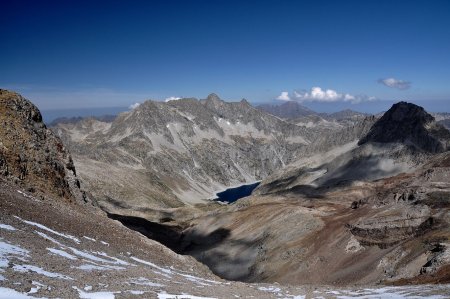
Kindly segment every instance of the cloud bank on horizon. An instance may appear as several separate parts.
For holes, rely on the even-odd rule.
[[[167,98],[163,101],[167,102],[181,99],[181,97],[178,97],[172,96]]]
[[[170,96],[172,97],[168,97],[164,99],[164,102],[168,102],[181,99],[181,97],[180,97]],[[133,110],[141,105],[141,103],[137,102],[133,104],[132,103],[129,107],[128,106],[129,110]]]
[[[335,102],[349,102],[353,104],[359,103],[367,101],[372,101],[377,99],[371,96],[363,95],[352,95],[348,93],[341,93],[336,91],[332,89],[323,89],[320,87],[312,87],[310,91],[298,91],[294,90],[291,94],[287,91],[283,91],[276,99],[278,100],[287,101],[310,102],[326,102],[330,103]]]
[[[411,86],[411,82],[397,79],[390,77],[392,78],[379,79],[377,82],[391,88],[397,88],[395,89],[405,90],[410,88]]]

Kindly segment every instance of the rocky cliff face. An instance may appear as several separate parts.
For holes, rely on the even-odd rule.
[[[40,112],[32,103],[15,93],[0,89],[0,175],[16,184],[25,188],[30,192],[36,192],[42,194],[48,194],[69,199],[76,198],[80,199],[84,197],[83,193],[79,190],[80,185],[72,159],[60,139],[53,134],[44,124]]]
[[[423,108],[413,104],[404,102],[400,102],[393,105],[375,124],[371,129],[368,134],[359,141],[360,145],[370,142],[389,143],[399,142],[413,146],[417,149],[432,153],[436,153],[446,151],[450,146],[450,132],[441,125],[436,123],[434,117],[426,112]]]

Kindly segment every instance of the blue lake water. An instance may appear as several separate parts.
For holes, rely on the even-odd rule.
[[[260,182],[256,182],[256,183],[249,184],[227,189],[224,191],[220,192],[216,194],[217,196],[216,201],[221,201],[225,202],[232,203],[239,199],[250,195],[255,188],[260,184]]]

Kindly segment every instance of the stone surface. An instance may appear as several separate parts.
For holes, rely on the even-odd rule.
[[[0,175],[33,193],[44,194],[50,194],[68,199],[87,199],[81,190],[72,158],[60,139],[47,128],[42,121],[42,117],[39,111],[32,103],[15,93],[0,89]]]

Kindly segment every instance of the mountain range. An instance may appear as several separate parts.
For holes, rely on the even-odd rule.
[[[107,297],[208,298],[252,297],[263,298],[343,297],[348,296],[376,297],[393,296],[444,296],[450,291],[447,284],[450,280],[450,178],[450,133],[442,124],[442,120],[414,104],[403,102],[396,103],[384,114],[376,116],[345,111],[335,115],[319,115],[290,102],[284,107],[254,107],[246,101],[226,102],[213,93],[205,99],[186,98],[167,102],[146,101],[134,109],[112,118],[85,118],[57,121],[48,130],[37,107],[17,93],[0,90],[0,206],[2,213],[0,225],[0,292],[21,298],[27,296],[81,298]],[[217,192],[234,186],[261,182],[251,194],[229,205],[213,200]]]

